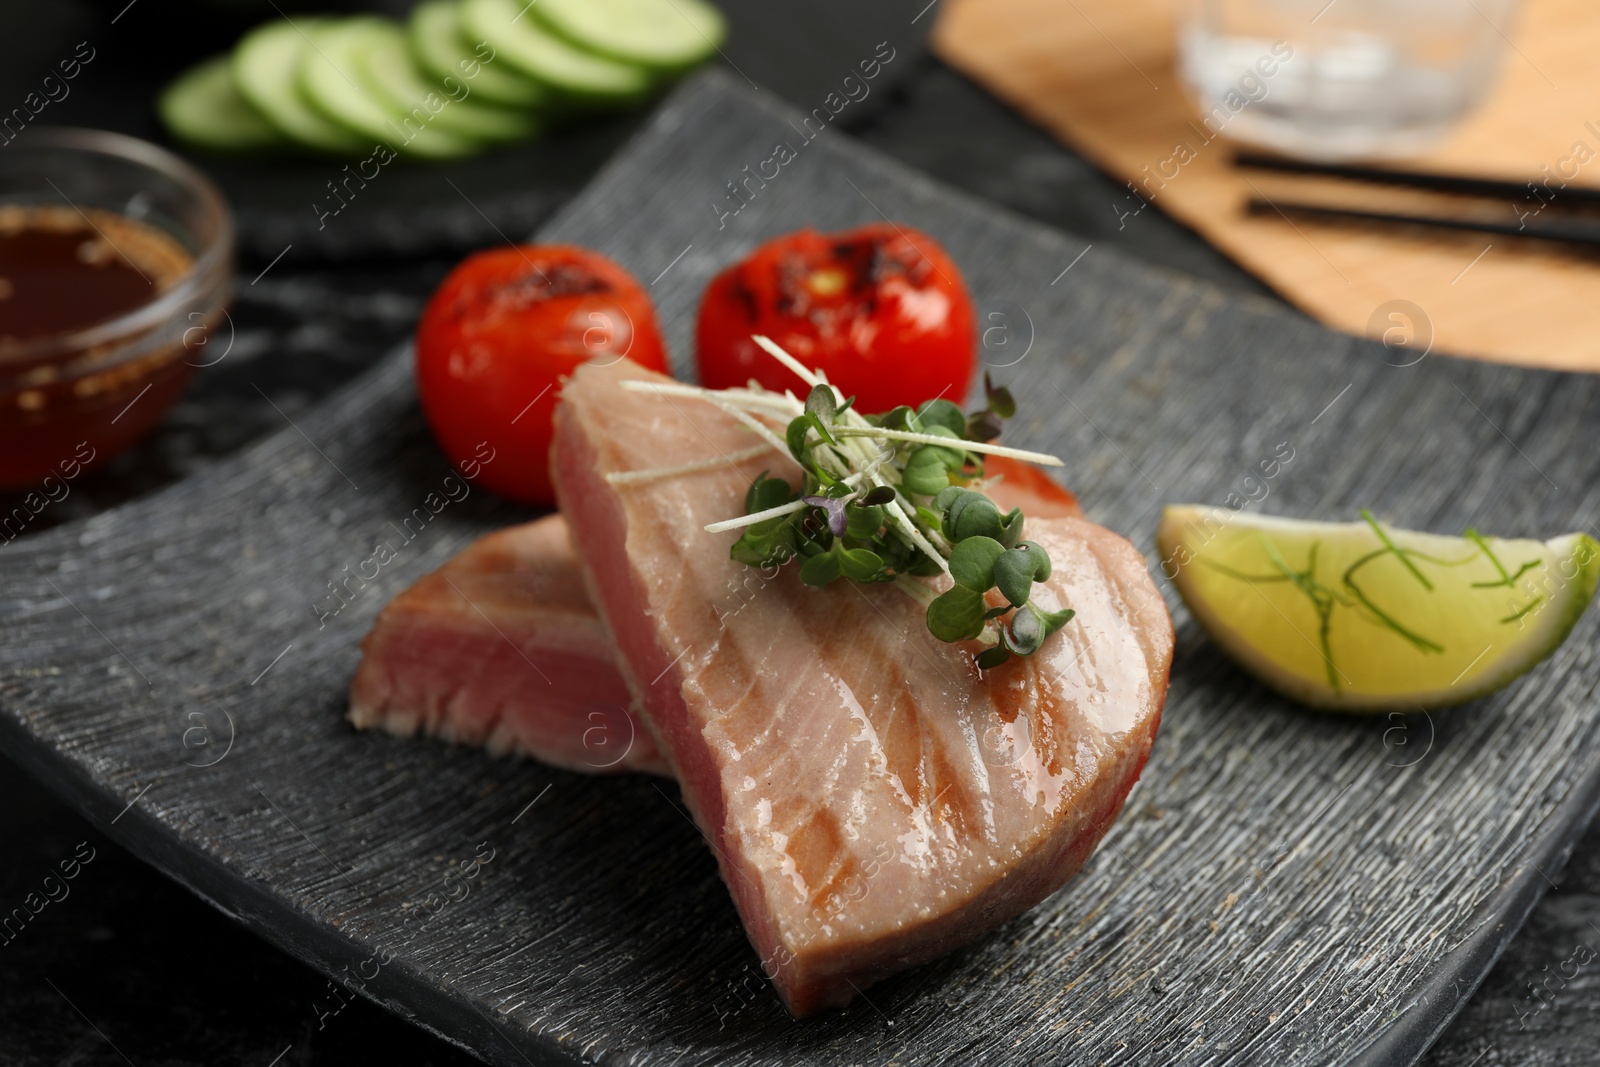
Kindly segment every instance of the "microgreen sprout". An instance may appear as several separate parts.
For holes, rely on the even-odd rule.
[[[1061,465],[1056,457],[993,444],[1016,405],[1009,391],[985,378],[986,407],[970,414],[948,400],[937,399],[876,414],[862,414],[818,373],[805,367],[765,337],[753,340],[811,387],[804,400],[758,388],[714,391],[638,382],[636,389],[700,396],[735,413],[776,449],[780,443],[803,471],[800,487],[763,471],[745,494],[744,516],[708,525],[708,531],[741,530],[729,557],[752,567],[775,567],[797,560],[799,580],[818,588],[842,579],[864,584],[891,583],[924,606],[929,632],[945,642],[975,641],[987,646],[975,659],[979,668],[992,669],[1013,655],[1030,656],[1073,617],[1073,611],[1043,608],[1032,600],[1033,586],[1050,578],[1051,560],[1042,545],[1022,539],[1024,516],[1019,508],[1005,513],[975,486],[984,476],[984,455],[1002,455],[1047,465]],[[921,580],[948,573],[954,585],[940,594]],[[756,420],[788,417],[781,431]]]

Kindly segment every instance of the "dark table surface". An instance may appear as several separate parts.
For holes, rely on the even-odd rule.
[[[382,1063],[466,1065],[475,1059],[359,1000],[320,1024],[313,1005],[324,993],[324,979],[236,927],[228,919],[117,847],[9,764],[0,765],[0,912],[19,904],[63,858],[92,856],[75,880],[15,940],[0,944],[0,1067],[46,1064],[188,1065],[234,1063],[251,1066]],[[56,523],[81,518],[185,477],[284,423],[406,339],[426,297],[458,257],[450,254],[324,264],[302,259],[249,284],[266,261],[242,260],[234,333],[227,356],[199,374],[192,389],[153,438],[83,482],[49,514]],[[1167,268],[1196,274],[1232,291],[1262,295],[1266,290],[1186,230],[1153,211],[1119,223],[1119,186],[935,60],[913,52],[878,106],[850,123],[849,133],[957,187]],[[1576,848],[1565,871],[1549,870],[1550,889],[1515,942],[1425,1062],[1440,1067],[1504,1064],[1568,1065],[1600,1062],[1600,966],[1589,962],[1600,948],[1600,832],[1597,826]],[[773,4],[768,37],[788,53],[769,83],[805,104],[808,58],[827,52],[826,33],[814,33],[793,48],[782,23],[806,17],[800,5]],[[0,84],[27,84],[31,72],[23,34],[4,31],[31,24],[39,8],[0,5]],[[114,13],[69,3],[42,34],[103,26]],[[142,81],[137,68],[112,62],[93,72],[110,83]],[[252,383],[274,396],[283,414],[266,405]]]

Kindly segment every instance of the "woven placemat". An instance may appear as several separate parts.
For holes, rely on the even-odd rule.
[[[1600,370],[1600,259],[1513,237],[1448,235],[1246,216],[1243,205],[1253,195],[1333,202],[1380,210],[1438,209],[1444,198],[1317,179],[1282,177],[1233,167],[1234,145],[1203,126],[1177,78],[1172,0],[946,0],[932,39],[937,54],[1138,190],[1104,208],[1127,226],[1137,226],[1144,198],[1196,230],[1294,304],[1334,328],[1457,355],[1574,370]],[[1441,144],[1404,165],[1459,174],[1542,181],[1548,172],[1600,188],[1600,11],[1590,0],[1526,0],[1515,22],[1502,28],[1509,44],[1487,103]],[[1539,201],[1488,205],[1489,217],[1512,223]]]

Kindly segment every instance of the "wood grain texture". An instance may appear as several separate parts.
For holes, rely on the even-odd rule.
[[[1569,370],[1600,370],[1595,338],[1600,272],[1593,258],[1481,235],[1445,236],[1246,216],[1243,205],[1254,195],[1392,211],[1453,209],[1449,202],[1367,186],[1235,170],[1230,143],[1207,128],[1185,96],[1175,64],[1174,4],[1167,0],[1090,0],[1062,5],[1052,0],[954,0],[943,6],[932,42],[936,53],[1125,181],[1141,196],[1194,229],[1290,301],[1329,326],[1359,335],[1380,336],[1397,323],[1373,312],[1392,299],[1420,306],[1426,325],[1412,312],[1406,327],[1431,330],[1436,349],[1451,354]],[[1600,9],[1582,0],[1524,0],[1489,100],[1444,141],[1404,165],[1450,173],[1543,181],[1546,166],[1586,187],[1600,187],[1600,68],[1592,60],[1600,41]],[[1132,191],[1104,205],[1109,218],[1138,211],[1141,202]],[[1515,224],[1514,204],[1497,202],[1487,209],[1490,220]]]
[[[644,779],[593,779],[422,742],[354,734],[341,717],[359,640],[382,602],[483,531],[518,514],[477,491],[440,509],[407,544],[398,529],[448,476],[416,412],[406,356],[400,353],[312,414],[211,472],[119,510],[7,546],[0,557],[0,745],[130,847],[254,929],[381,1003],[498,1063],[1048,1063],[1403,1062],[1415,1057],[1471,992],[1591,813],[1600,783],[1595,618],[1587,618],[1553,660],[1500,696],[1433,718],[1353,721],[1294,710],[1222,660],[1174,601],[1179,650],[1162,733],[1126,811],[1086,870],[1050,901],[967,950],[871,988],[850,1011],[796,1024],[766,987],[705,846],[666,788]],[[825,133],[806,144],[797,118],[716,74],[687,85],[543,236],[600,247],[653,286],[678,364],[685,366],[698,296],[709,275],[766,237],[806,224],[836,229],[889,216],[939,236],[986,307],[1005,306],[1022,359],[1000,372],[1024,401],[1013,443],[1059,452],[1089,514],[1148,548],[1163,501],[1220,501],[1282,441],[1296,450],[1260,507],[1272,513],[1343,516],[1364,504],[1402,525],[1526,535],[1585,525],[1596,504],[1600,457],[1587,443],[1600,410],[1596,379],[1435,359],[1396,369],[1380,347],[1330,333],[1261,301],[1237,300],[969,201]],[[783,141],[796,156],[722,227],[712,203]],[[320,627],[314,607],[385,541],[398,555]],[[236,737],[219,761],[227,714]]]

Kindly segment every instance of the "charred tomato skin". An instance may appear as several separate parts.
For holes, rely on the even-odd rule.
[[[713,280],[703,299],[697,325],[698,371],[703,384],[715,388],[743,386],[752,378],[769,389],[801,389],[794,375],[760,350],[749,337],[764,333],[806,365],[820,370],[847,395],[857,396],[859,411],[876,412],[942,395],[960,401],[965,394],[975,367],[974,308],[963,281],[950,256],[931,237],[904,226],[885,222],[831,235],[805,229],[769,242]]]
[[[482,251],[467,258],[446,277],[427,304],[416,331],[415,370],[422,408],[433,433],[452,463],[498,494],[525,504],[551,505],[555,502],[548,460],[553,433],[552,418],[563,380],[579,365],[625,358],[653,370],[667,372],[666,354],[649,296],[630,274],[608,258],[587,249],[563,245],[526,245]]]

